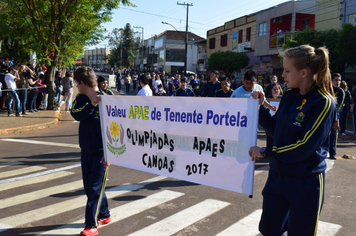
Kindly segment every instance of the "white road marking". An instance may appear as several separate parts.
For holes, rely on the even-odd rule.
[[[0,141],[16,142],[23,143],[34,144],[43,145],[56,146],[63,147],[80,148],[78,144],[76,144],[60,143],[54,142],[38,141],[34,140],[30,140],[14,139],[0,139]]]
[[[40,176],[32,178],[22,180],[22,181],[13,182],[1,184],[0,187],[1,191],[7,190],[11,189],[28,185],[42,183],[48,181],[50,181],[64,177],[74,174],[73,172],[59,171],[60,172],[55,172],[44,176]]]
[[[61,193],[75,190],[83,187],[83,182],[82,180],[79,180],[72,182],[61,185],[57,185],[53,187],[48,188],[19,195],[10,197],[11,198],[3,199],[1,200],[0,209],[1,209],[13,206],[19,204],[27,203],[35,200],[44,198],[53,195]]]
[[[32,174],[24,176],[17,177],[8,179],[0,180],[0,185],[6,183],[8,183],[21,180],[32,178],[45,175],[56,172],[72,169],[78,167],[82,165],[80,164],[74,164],[74,165],[58,168],[45,171]]]
[[[262,209],[260,209],[255,211],[249,215],[245,217],[218,234],[215,236],[228,236],[232,235],[241,236],[257,236],[261,234],[259,234],[258,225],[262,213]],[[321,221],[319,221],[318,224],[318,228],[317,235],[326,236],[335,236],[337,233],[342,227],[341,225],[334,224]]]
[[[260,209],[255,211],[249,215],[245,217],[218,234],[215,236],[228,236],[232,235],[241,236],[254,236],[259,234],[258,225],[259,220],[262,212],[262,209]]]
[[[115,208],[110,210],[112,221],[111,223],[117,222],[124,219],[142,212],[149,209],[157,206],[164,203],[175,199],[184,195],[184,193],[177,192],[168,190],[163,190],[163,191],[150,195],[143,199],[137,200]],[[85,227],[84,222],[84,218],[74,222],[70,224],[65,225],[56,229],[52,230],[39,234],[40,235],[77,235]]]
[[[143,236],[141,235],[150,236],[171,235],[200,220],[230,205],[230,203],[212,199],[207,199],[202,202],[195,205],[179,212],[158,222],[151,225],[133,233],[129,236]]]
[[[10,177],[18,175],[25,174],[42,170],[47,168],[40,166],[30,166],[28,167],[22,168],[14,170],[8,171],[2,171],[0,174],[0,178]]]
[[[35,220],[37,221],[44,219],[75,209],[80,208],[85,206],[87,197],[83,195],[79,197],[47,206],[38,208],[33,210],[1,219],[0,232],[22,225],[30,223]],[[134,184],[126,184],[111,188],[106,190],[106,194],[108,199],[122,195],[141,188],[147,185],[167,178],[168,177],[159,176]]]
[[[318,226],[318,228],[317,235],[326,236],[335,236],[337,233],[342,227],[341,225],[335,224],[319,221]]]

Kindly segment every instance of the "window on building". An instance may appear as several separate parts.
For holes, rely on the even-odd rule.
[[[166,49],[166,61],[175,62],[184,62],[185,56],[184,58],[185,54],[184,50],[178,49]]]
[[[266,31],[267,23],[266,22],[264,23],[259,24],[259,36],[261,36],[266,35]]]
[[[251,40],[251,27],[250,27],[246,29],[246,42],[252,41]]]
[[[349,16],[349,23],[353,25],[354,26],[356,26],[356,14],[352,14],[350,15]]]
[[[243,39],[242,41],[243,34],[243,30],[239,30],[238,35],[238,43],[242,43]]]
[[[215,49],[215,38],[210,38],[209,41],[209,49]]]
[[[307,19],[303,19],[302,22],[302,30],[306,30],[305,29],[310,27],[310,18],[305,18]]]
[[[225,35],[221,35],[221,37],[220,46],[223,47],[227,46],[227,34],[223,34]]]

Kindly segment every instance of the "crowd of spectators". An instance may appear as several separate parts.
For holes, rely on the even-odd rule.
[[[48,82],[47,68],[45,65],[41,65],[34,68],[32,65],[23,63],[9,59],[0,59],[0,110],[7,110],[8,116],[14,116],[19,117],[44,110],[48,109],[48,92],[47,88]],[[73,81],[71,73],[67,71],[66,77],[62,79],[60,71],[56,71],[54,83],[52,87],[54,88],[54,101],[58,108],[63,103],[61,103],[61,96],[64,95],[65,100],[62,100],[62,102],[66,102],[66,111],[69,111],[71,106]],[[69,90],[66,82],[70,76],[72,82]],[[12,113],[14,109],[15,114]]]

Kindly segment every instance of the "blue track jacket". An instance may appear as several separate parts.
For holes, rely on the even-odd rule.
[[[325,159],[328,151],[328,145],[327,141],[329,133],[336,119],[336,107],[334,101],[316,86],[305,95],[299,95],[299,89],[293,89],[287,92],[283,97],[280,103],[278,110],[274,116],[271,116],[268,109],[262,106],[259,113],[259,121],[261,125],[273,139],[273,147],[266,150],[266,156],[270,158],[270,169],[287,176],[311,176],[325,171],[326,167]]]
[[[101,133],[100,118],[98,106],[94,107],[91,103],[90,99],[86,95],[78,94],[75,99],[72,106],[71,114],[75,120],[80,121],[79,128],[79,144],[81,149],[86,152],[90,153],[94,153],[103,152],[102,136]]]

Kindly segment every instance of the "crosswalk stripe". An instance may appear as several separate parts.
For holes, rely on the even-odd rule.
[[[169,217],[142,229],[129,235],[132,236],[142,236],[140,235],[150,236],[171,235],[200,220],[230,205],[230,203],[212,199],[207,199],[202,202],[195,205],[179,212]]]
[[[223,231],[216,235],[217,236],[228,236],[232,235],[241,236],[255,236],[259,234],[258,225],[258,224],[262,211],[261,209],[255,211],[249,215],[240,220]]]
[[[25,174],[42,170],[47,168],[40,166],[29,166],[31,167],[22,168],[14,170],[1,172],[0,174],[0,178],[10,177],[18,175]]]
[[[11,189],[28,185],[42,183],[44,182],[53,180],[68,176],[74,174],[73,172],[59,171],[61,172],[55,172],[44,176],[40,176],[28,179],[25,179],[22,181],[13,182],[1,184],[0,187],[1,191],[3,191]]]
[[[0,179],[0,184],[8,183],[21,180],[32,178],[45,175],[56,172],[72,169],[78,167],[82,165],[80,164],[75,164],[73,165],[67,166],[59,168],[48,170],[41,172],[39,172],[31,174],[24,176],[17,177],[1,180]]]
[[[241,236],[255,236],[259,235],[258,224],[259,221],[262,213],[262,209],[260,209],[255,211],[249,215],[245,217],[218,234],[215,236],[228,236],[232,235]],[[338,231],[342,228],[342,226],[335,224],[319,221],[318,224],[318,228],[317,235],[328,236],[335,236]]]
[[[71,191],[82,187],[83,186],[82,181],[83,180],[79,180],[73,182],[48,188],[19,195],[10,197],[11,198],[3,199],[1,200],[0,209],[2,209],[13,206],[19,204],[30,202],[35,200],[47,197],[59,193]]]
[[[150,195],[143,199],[137,200],[118,207],[114,208],[110,210],[112,221],[111,223],[117,222],[124,219],[164,203],[175,199],[184,195],[184,193],[177,192],[168,190],[163,190],[163,191]],[[84,227],[84,218],[74,222],[70,224],[65,225],[56,229],[39,234],[40,235],[77,235]]]
[[[75,148],[79,148],[79,145],[77,144],[75,144],[62,143],[52,142],[40,141],[32,140],[14,139],[0,139],[0,141],[15,142],[24,143],[33,144],[46,145],[51,146],[68,147]]]
[[[335,224],[319,221],[318,226],[318,228],[317,235],[328,236],[335,236],[336,234],[342,227],[341,225]]]
[[[73,199],[61,202],[26,212],[12,216],[7,217],[2,219],[0,225],[0,232],[2,232],[15,227],[29,223],[35,220],[40,220],[68,211],[82,207],[86,206],[86,196],[81,196]],[[141,188],[147,185],[167,178],[163,176],[159,176],[134,184],[126,184],[111,188],[106,190],[107,199],[112,198],[117,196],[122,195]]]
[[[24,163],[22,162],[4,162],[0,163],[0,168],[2,168],[15,165],[20,165]]]

